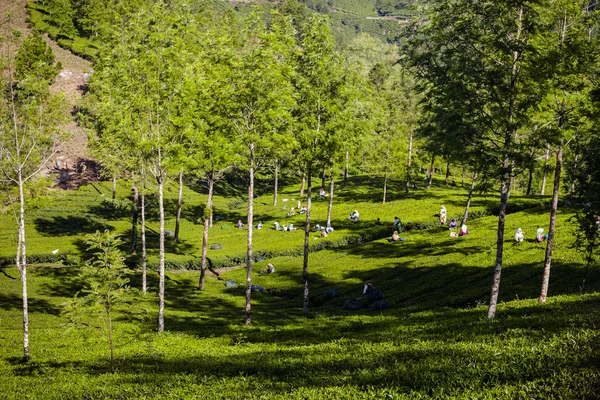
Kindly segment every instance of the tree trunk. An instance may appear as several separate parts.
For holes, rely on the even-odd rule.
[[[304,195],[306,180],[306,173],[303,173],[301,186],[300,191],[300,197],[302,198]]]
[[[115,200],[116,198],[117,182],[117,178],[116,173],[114,173],[112,179],[112,185],[113,183],[112,191],[112,199]]]
[[[25,228],[25,200],[23,187],[24,183],[22,179],[21,171],[18,172],[19,198],[19,216],[18,239],[18,243],[16,261],[16,265],[20,273],[22,288],[23,323],[23,346],[24,354],[23,361],[28,362],[30,358],[29,345],[29,324],[28,305],[27,282],[27,264],[26,251]]]
[[[461,225],[467,223],[469,210],[471,201],[475,186],[475,184],[477,177],[477,172],[474,172],[473,174],[471,187],[469,193],[464,213],[463,214]]]
[[[346,161],[344,173],[344,181],[346,181],[348,177],[349,171],[349,151],[350,150],[346,149],[345,160]]]
[[[409,193],[409,189],[411,178],[410,172],[411,168],[412,154],[413,134],[413,131],[412,126],[409,131],[409,140],[408,157],[406,173],[406,182],[405,189],[407,194]]]
[[[448,160],[446,167],[445,181],[445,185],[447,186],[449,185],[450,167],[450,163]]]
[[[209,227],[211,228],[213,227],[214,207],[214,184],[215,180],[214,173],[211,177],[211,181],[209,183],[209,187],[208,202],[210,205],[210,207],[209,212],[210,210]]]
[[[387,171],[385,171],[384,174],[384,181],[383,194],[383,198],[382,203],[384,204],[386,203],[387,187],[387,179],[388,181]]]
[[[273,206],[276,206],[277,204],[278,188],[278,161],[279,160],[275,159],[275,163],[274,180],[274,195]]]
[[[508,116],[508,126],[505,132],[503,147],[504,155],[503,166],[504,174],[501,181],[501,191],[497,235],[497,249],[491,294],[487,317],[490,319],[494,318],[496,310],[499,293],[500,282],[503,257],[503,249],[506,209],[511,189],[513,160],[511,160],[508,151],[515,140],[517,132],[513,130],[512,126],[515,110],[515,105],[517,94],[517,78],[519,69],[520,55],[519,50],[514,50],[510,85],[511,91],[511,95],[509,99]],[[518,17],[518,22],[516,39],[520,40],[523,17],[523,7],[521,4]]]
[[[303,270],[303,279],[304,283],[303,298],[303,312],[308,315],[309,307],[309,277],[308,272],[309,250],[310,240],[311,208],[311,193],[312,195],[311,172],[312,172],[310,166],[308,168],[308,179],[307,202],[307,207],[305,227],[304,249]]]
[[[110,291],[107,295],[107,309],[108,331],[108,339],[110,350],[110,364],[111,372],[115,371],[114,370],[114,347],[113,336],[111,307],[110,296]]]
[[[248,231],[247,242],[247,270],[246,293],[246,314],[244,322],[244,325],[250,325],[251,321],[251,296],[252,274],[252,255],[253,211],[254,185],[254,143],[250,143],[249,171],[248,202],[248,214],[247,227]]]
[[[132,188],[134,196],[133,197],[132,221],[132,239],[131,254],[137,254],[137,233],[139,200],[139,192],[137,182]]]
[[[141,211],[141,229],[140,236],[141,234],[142,257],[142,293],[145,295],[147,291],[147,253],[146,242],[145,219],[145,185],[146,184],[142,183],[140,213]]]
[[[333,166],[331,169],[330,190],[329,200],[327,218],[327,227],[331,226],[331,219],[333,202],[334,192],[334,179]]]
[[[575,183],[578,167],[578,162],[579,154],[576,154],[572,171],[571,178],[570,193],[572,196],[575,192]]]
[[[164,226],[165,220],[163,198],[163,181],[162,176],[157,178],[158,184],[158,190],[159,212],[160,217],[159,228],[159,302],[158,325],[158,334],[162,333],[164,330],[164,300],[165,278],[165,228]]]
[[[209,229],[209,223],[210,219],[206,212],[205,214],[204,221],[204,226],[202,248],[201,268],[198,288],[202,290],[204,289],[206,268],[207,266],[208,233]],[[214,176],[211,172],[208,176],[209,191],[207,203],[207,212],[212,214],[212,208],[214,180]]]
[[[549,143],[546,147],[546,150],[544,160],[545,160],[543,168],[543,176],[541,189],[540,193],[541,195],[545,195],[545,190],[547,178],[548,167],[548,163],[550,152],[550,146]]]
[[[532,194],[532,186],[534,170],[533,166],[530,166],[528,170],[528,182],[527,184],[526,195],[529,196]]]
[[[556,163],[554,181],[554,186],[551,207],[550,223],[546,247],[544,269],[541,291],[538,302],[543,304],[546,300],[548,290],[552,256],[553,248],[553,242],[556,225],[556,220],[560,183],[560,178],[563,154],[563,145],[562,142],[558,149],[556,157]]]
[[[510,178],[509,174],[505,174],[501,183],[501,197],[498,221],[497,238],[497,249],[494,272],[490,300],[487,317],[490,319],[494,318],[496,310],[500,284],[501,272],[503,256],[503,250],[504,234],[506,210],[510,188]],[[508,156],[505,156],[505,168],[509,167]]]
[[[432,182],[432,176],[434,172],[435,160],[435,154],[433,154],[432,157],[431,164],[429,170],[429,179],[426,188],[429,189],[430,189]]]
[[[180,170],[178,182],[179,184],[178,201],[178,205],[176,217],[176,225],[174,235],[174,242],[177,243],[179,242],[180,223],[181,217],[182,206],[183,198],[183,168]]]

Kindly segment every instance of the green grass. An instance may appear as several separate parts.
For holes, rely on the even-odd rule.
[[[548,398],[596,398],[600,396],[600,330],[600,272],[596,266],[587,272],[586,293],[578,292],[585,272],[582,256],[571,247],[574,230],[567,211],[560,212],[548,303],[537,305],[543,267],[544,250],[532,241],[535,228],[548,224],[547,199],[511,196],[512,213],[508,215],[503,272],[497,318],[492,321],[485,319],[495,253],[496,217],[482,216],[469,222],[470,236],[452,239],[441,227],[404,232],[405,242],[390,244],[384,238],[353,246],[326,249],[310,254],[310,316],[302,315],[302,258],[290,254],[255,263],[254,282],[273,291],[253,294],[253,326],[243,328],[244,288],[225,289],[224,280],[245,281],[245,269],[234,269],[217,279],[209,276],[205,291],[196,291],[197,271],[169,271],[166,282],[166,333],[156,334],[157,274],[149,273],[150,294],[139,302],[151,311],[147,319],[135,323],[121,317],[117,324],[117,369],[110,374],[107,343],[97,334],[81,328],[66,330],[61,304],[79,290],[82,284],[75,279],[77,267],[40,265],[29,268],[30,321],[32,362],[22,365],[22,319],[19,281],[0,275],[0,390],[4,398],[133,398],[287,398],[302,399],[343,398],[479,398],[483,399]],[[434,225],[441,203],[447,206],[449,217],[460,214],[466,193],[460,188],[433,187],[404,197],[399,186],[392,186],[390,202],[381,206],[379,183],[357,177],[338,187],[334,217],[340,228],[327,239],[356,235],[371,227],[375,217],[390,222],[397,213],[404,221]],[[56,192],[47,209],[36,211],[48,218],[65,217],[64,227],[70,227],[69,216],[94,217],[88,228],[100,223],[127,230],[128,220],[108,211],[99,212],[101,195],[90,186],[75,192]],[[361,296],[363,282],[367,280],[383,291],[392,309],[372,312],[363,296],[361,311],[342,310],[343,301]],[[292,249],[302,240],[299,232],[258,231],[256,249]],[[225,215],[229,224],[243,216],[244,205],[231,187],[221,186],[216,215]],[[244,247],[245,233],[234,228],[222,230],[216,227],[210,233],[224,245],[224,257],[233,257]],[[196,241],[201,235],[201,226],[194,223],[194,208],[202,205],[206,197],[187,190],[185,243]],[[70,243],[74,252],[80,251],[74,236],[50,232],[30,240],[31,246],[52,248],[58,242]],[[258,211],[266,220],[284,220],[285,211],[273,206],[267,193],[257,199]],[[498,205],[494,196],[477,196],[474,209],[482,212]],[[356,207],[361,211],[361,222],[349,225],[343,217]],[[526,242],[513,245],[513,234],[518,226],[526,230]],[[316,221],[325,218],[325,202],[316,202]],[[260,274],[268,261],[275,265],[275,274]],[[280,198],[296,196],[297,186],[286,188]],[[324,294],[335,287],[341,296],[328,300]],[[96,185],[99,191],[109,195],[109,185]],[[6,275],[18,277],[16,269],[6,268]],[[173,186],[167,193],[171,201],[177,192]],[[187,256],[182,249],[181,254],[169,253],[167,258]],[[140,278],[137,274],[131,283],[138,288]],[[118,189],[124,196],[125,184]]]
[[[467,195],[464,189],[450,190],[438,185],[429,191],[421,190],[405,195],[399,182],[390,185],[387,204],[382,204],[382,181],[357,177],[336,185],[332,218],[332,224],[336,231],[325,240],[310,239],[315,248],[334,247],[369,237],[391,235],[391,223],[395,214],[401,218],[405,226],[415,225],[419,227],[437,226],[437,214],[441,204],[447,205],[449,218],[461,216]],[[34,202],[38,207],[28,210],[26,224],[28,255],[49,255],[57,248],[60,254],[67,253],[76,258],[84,253],[83,235],[98,230],[113,229],[121,233],[126,243],[124,250],[130,247],[131,219],[129,211],[119,209],[110,203],[111,187],[109,181],[85,186],[76,191],[55,191],[45,198]],[[298,213],[293,217],[286,216],[290,207],[295,207],[299,188],[295,185],[283,188],[279,195],[278,205],[274,206],[270,187],[261,189],[266,193],[255,200],[255,221],[263,220],[266,229],[254,231],[254,250],[256,254],[279,255],[297,255],[302,251],[303,231],[281,232],[270,230],[274,221],[284,224],[294,223],[295,227],[302,228],[305,217]],[[244,190],[234,190],[230,185],[217,185],[215,201],[215,224],[210,231],[209,244],[223,244],[223,250],[208,250],[214,266],[235,266],[245,260],[247,231],[234,228],[234,224],[239,218],[246,222],[247,212]],[[207,196],[185,188],[180,239],[178,244],[167,238],[167,262],[189,268],[198,268],[203,228],[201,219]],[[17,234],[13,211],[10,207],[0,217],[0,226],[7,227],[0,232],[0,256],[11,258],[15,252]],[[153,187],[149,189],[147,220],[150,262],[156,265],[158,246],[158,219],[156,198]],[[174,232],[175,223],[177,186],[172,181],[165,189],[166,229]],[[489,213],[498,204],[493,195],[486,195],[475,198],[471,211],[473,215]],[[511,203],[515,209],[536,207],[547,203],[547,199],[512,196]],[[327,201],[318,200],[313,202],[312,222],[322,224],[326,223]],[[117,200],[125,200],[131,196],[130,183],[118,182]],[[361,220],[356,224],[345,219],[354,208],[361,212]],[[388,225],[380,229],[374,226],[377,217]]]

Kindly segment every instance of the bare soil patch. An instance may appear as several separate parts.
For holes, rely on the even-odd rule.
[[[86,88],[86,77],[92,69],[91,62],[75,55],[69,51],[62,48],[45,34],[44,38],[62,65],[62,70],[51,87],[52,93],[64,93],[69,105],[70,121],[60,128],[68,133],[69,138],[61,147],[55,156],[42,172],[43,175],[55,174],[57,178],[54,184],[63,189],[70,189],[79,187],[82,183],[98,180],[97,165],[90,156],[87,150],[88,141],[86,132],[74,121],[73,116],[77,106]],[[12,14],[12,28],[21,31],[24,38],[32,32],[27,22],[27,14],[26,5],[29,0],[0,0],[0,15]]]

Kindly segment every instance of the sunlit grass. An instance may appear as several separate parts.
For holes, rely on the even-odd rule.
[[[138,303],[150,312],[136,323],[122,317],[117,323],[116,372],[110,373],[107,344],[100,334],[83,328],[67,329],[61,304],[82,288],[75,278],[78,266],[32,266],[28,271],[32,362],[22,365],[22,327],[20,281],[0,274],[0,391],[4,398],[276,398],[487,398],[595,398],[600,396],[599,345],[600,272],[595,266],[586,273],[586,292],[579,293],[585,270],[581,254],[571,247],[574,230],[567,211],[560,211],[548,303],[537,305],[545,249],[533,243],[533,232],[550,221],[544,199],[511,197],[511,204],[522,210],[508,215],[500,300],[496,319],[489,321],[486,317],[495,251],[497,217],[478,217],[469,223],[470,235],[451,239],[447,229],[436,224],[440,204],[447,206],[449,217],[461,214],[466,192],[459,188],[438,187],[406,196],[395,188],[388,203],[381,205],[379,183],[357,178],[339,186],[335,199],[335,232],[327,240],[359,234],[372,228],[377,217],[390,224],[396,214],[405,222],[419,222],[430,229],[404,231],[405,241],[393,244],[382,238],[367,243],[312,252],[309,257],[310,315],[302,315],[302,257],[286,254],[255,263],[254,282],[269,291],[253,293],[252,326],[243,327],[245,268],[229,270],[218,278],[208,276],[205,291],[196,291],[198,271],[170,271],[166,276],[165,334],[155,334],[158,275],[152,271],[149,276],[149,294]],[[212,243],[224,243],[224,255],[244,254],[245,230],[218,228],[244,217],[243,196],[218,197],[216,214],[227,216],[211,230]],[[101,198],[94,188],[87,187],[78,192],[57,192],[47,211],[34,218],[76,215],[85,217]],[[291,249],[301,245],[302,232],[279,232],[257,231],[255,249]],[[268,194],[257,198],[257,212],[265,221],[286,221],[281,198],[295,199],[298,187],[286,187],[276,208]],[[361,291],[366,280],[383,291],[390,310],[373,311]],[[63,242],[79,253],[75,235],[39,234],[39,248],[51,248]],[[126,232],[129,217],[95,213],[98,222]],[[188,215],[182,237],[187,243],[201,238],[201,227]],[[493,196],[477,196],[473,212],[489,210],[498,204]],[[186,191],[186,210],[203,204],[206,196]],[[318,200],[315,205],[315,222],[325,221],[326,203]],[[360,311],[343,310],[343,301],[360,297]],[[362,220],[355,224],[343,219],[353,208],[360,210]],[[527,233],[525,242],[514,245],[512,236],[518,226]],[[275,265],[276,273],[263,274],[267,261]],[[224,283],[229,278],[239,283],[238,288],[226,289]],[[6,275],[18,278],[16,268],[6,268]],[[329,299],[326,294],[336,288],[340,296]],[[167,258],[188,256],[170,251]],[[140,287],[139,273],[130,285]],[[109,196],[108,184],[97,188]],[[176,192],[172,187],[167,193],[172,201]],[[127,186],[119,187],[119,196],[124,196]]]

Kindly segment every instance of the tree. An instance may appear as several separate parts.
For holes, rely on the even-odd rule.
[[[217,107],[216,112],[228,120],[229,135],[242,147],[249,179],[248,190],[247,245],[246,262],[247,268],[246,291],[246,313],[244,324],[248,326],[251,322],[251,294],[252,288],[254,179],[257,168],[272,157],[273,149],[289,145],[290,139],[286,129],[289,119],[289,111],[293,101],[289,75],[291,71],[288,63],[292,40],[292,30],[288,20],[283,18],[273,18],[274,22],[269,29],[265,27],[260,13],[254,11],[238,24],[232,19],[226,38],[229,52],[219,65],[220,73],[215,76],[216,85],[220,88],[216,101]]]
[[[300,164],[305,166],[307,181],[307,208],[305,224],[304,254],[303,269],[304,290],[303,311],[308,314],[309,298],[309,285],[308,266],[312,186],[312,176],[314,172],[319,171],[331,164],[335,156],[345,149],[344,144],[351,131],[348,127],[351,115],[355,113],[354,107],[345,107],[351,103],[353,90],[351,83],[353,78],[343,70],[340,58],[334,51],[333,41],[327,19],[320,16],[313,16],[305,26],[305,30],[302,34],[295,60],[296,72],[293,77],[297,102],[293,112],[294,120],[294,133],[298,144],[297,159]]]
[[[399,132],[399,126],[401,126],[401,120],[396,113],[398,109],[394,100],[398,98],[391,87],[391,66],[380,63],[376,63],[369,73],[369,80],[373,88],[373,100],[374,106],[373,119],[377,121],[377,125],[366,146],[365,158],[368,170],[374,175],[383,176],[384,182],[382,203],[385,204],[387,195],[387,187],[388,179],[399,173],[402,169],[402,164],[398,162],[400,154],[404,153],[404,143]]]
[[[90,82],[90,91],[97,98],[98,116],[105,116],[113,113],[123,117],[116,120],[118,134],[115,138],[135,156],[131,160],[154,177],[157,185],[159,213],[159,296],[158,333],[164,332],[164,308],[165,220],[163,188],[169,173],[169,166],[175,165],[183,138],[172,118],[181,104],[183,73],[182,67],[191,59],[186,45],[194,40],[193,29],[195,25],[189,9],[176,3],[159,1],[148,6],[140,8],[135,15],[124,18],[119,25],[119,30],[112,30],[113,36],[106,39],[106,43],[100,51],[95,71]]]
[[[575,246],[586,253],[586,266],[580,290],[584,291],[589,267],[598,260],[600,235],[600,199],[597,195],[600,191],[600,160],[597,156],[600,151],[600,134],[595,123],[589,133],[585,138],[585,147],[586,151],[581,153],[580,161],[576,176],[574,199],[577,205],[575,219],[578,227]],[[598,91],[596,87],[591,96],[592,112],[590,116],[594,122],[598,120]]]
[[[589,35],[589,30],[595,21],[588,1],[558,1],[553,3],[553,7],[547,8],[545,16],[549,19],[549,27],[547,35],[543,37],[548,52],[546,65],[549,84],[545,103],[552,112],[552,116],[549,141],[556,144],[556,159],[550,221],[545,256],[543,276],[540,295],[538,299],[539,303],[545,302],[548,290],[553,248],[564,149],[568,140],[578,134],[582,124],[581,109],[591,85],[586,73],[596,66],[597,44]]]
[[[93,328],[103,333],[106,337],[110,352],[110,367],[113,372],[115,357],[114,324],[118,316],[128,315],[130,310],[123,309],[123,305],[131,305],[133,298],[134,290],[128,286],[130,272],[126,267],[124,261],[125,259],[118,248],[123,243],[116,234],[108,231],[102,233],[98,231],[94,234],[87,235],[85,239],[89,251],[95,251],[92,257],[81,269],[78,278],[84,284],[84,288],[76,294],[74,299],[64,304],[64,310],[71,324]]]
[[[51,48],[46,43],[39,33],[34,32],[24,40],[15,57],[15,79],[20,80],[32,75],[37,76],[41,79],[51,83],[62,68],[61,62],[57,62]]]
[[[23,309],[24,360],[28,361],[30,357],[29,346],[29,321],[27,291],[27,254],[25,225],[26,201],[24,187],[27,182],[35,179],[37,175],[55,153],[64,136],[59,127],[60,123],[66,119],[66,102],[63,95],[51,94],[49,88],[58,70],[52,54],[45,44],[41,47],[38,36],[32,36],[26,39],[16,51],[21,36],[15,31],[11,33],[3,33],[0,39],[0,47],[6,53],[2,54],[0,77],[0,164],[1,181],[18,187],[19,209],[17,223],[18,227],[16,265],[20,273],[22,285]],[[2,23],[2,28],[10,27],[10,15]],[[27,57],[31,57],[31,62],[27,62]]]
[[[541,11],[546,5],[544,1],[499,1],[495,2],[458,0],[440,2],[431,7],[428,24],[416,24],[409,41],[410,60],[427,84],[427,96],[442,105],[453,104],[453,110],[461,115],[461,119],[474,127],[472,131],[482,135],[485,154],[492,157],[487,160],[494,167],[492,176],[500,182],[500,199],[494,271],[488,313],[488,319],[495,316],[501,277],[506,209],[510,194],[516,148],[516,137],[519,130],[528,124],[529,113],[535,101],[541,78],[535,74],[541,58],[534,45],[541,23],[539,16]]]
[[[197,177],[206,181],[208,192],[207,201],[203,214],[203,233],[201,257],[201,270],[198,286],[200,290],[204,290],[209,234],[209,230],[212,226],[214,186],[216,182],[222,178],[231,165],[240,161],[238,144],[226,135],[228,124],[227,115],[221,113],[220,94],[221,86],[213,84],[221,78],[221,63],[232,50],[227,38],[227,30],[231,28],[229,18],[225,17],[214,25],[208,22],[203,22],[202,27],[197,34],[199,39],[194,50],[195,60],[188,65],[186,69],[183,95],[185,99],[179,121],[184,130],[186,149],[184,153],[184,166]]]

